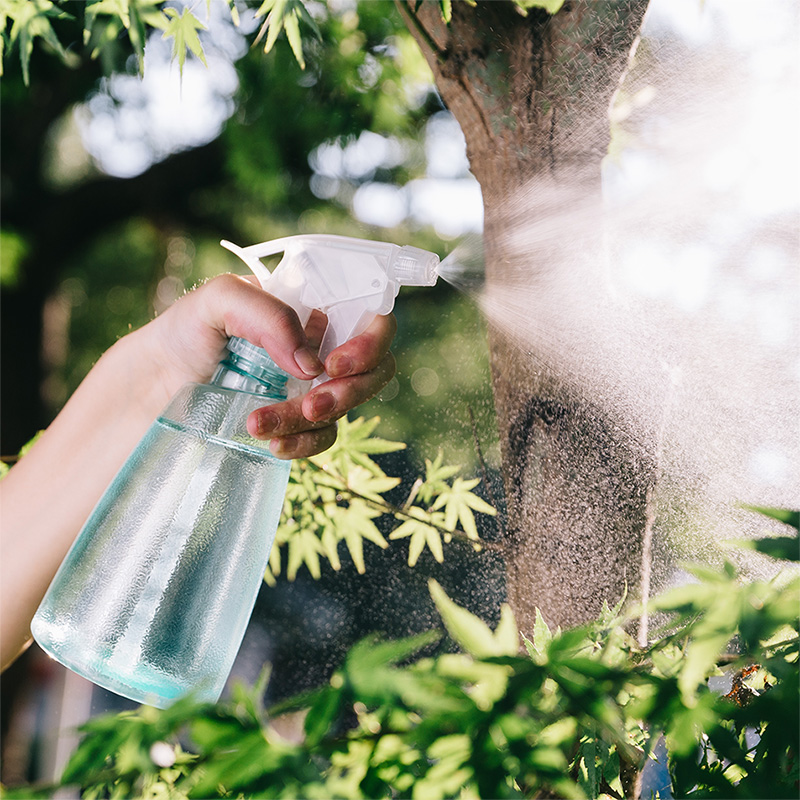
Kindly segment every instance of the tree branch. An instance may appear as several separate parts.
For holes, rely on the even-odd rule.
[[[395,4],[409,29],[416,33],[421,44],[428,48],[431,54],[439,64],[443,65],[447,62],[448,56],[447,51],[439,47],[429,32],[424,26],[416,14],[410,7],[407,0],[395,0]]]
[[[328,469],[326,470],[308,459],[306,463],[313,469],[323,473],[341,482],[341,486],[336,491],[348,494],[350,497],[360,499],[373,508],[385,514],[389,514],[404,521],[413,520],[419,522],[423,522],[443,534],[450,536],[455,539],[490,551],[503,553],[505,548],[502,542],[490,542],[480,538],[476,539],[470,537],[460,529],[451,530],[430,520],[420,520],[411,514],[407,503],[402,506],[398,506],[382,498],[379,502],[371,497],[366,496],[349,487],[344,477]],[[325,503],[315,503],[319,507]]]

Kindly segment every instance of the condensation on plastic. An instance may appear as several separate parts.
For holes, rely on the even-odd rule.
[[[283,503],[291,462],[273,458],[266,443],[248,435],[245,421],[252,410],[283,398],[285,393],[259,394],[212,385],[188,384],[179,391],[133,452],[100,500],[58,572],[33,620],[32,630],[38,643],[54,658],[95,683],[138,701],[165,708],[185,693],[207,702],[218,699],[243,637],[261,583]],[[223,364],[215,379],[223,383],[231,373]],[[252,378],[247,386],[256,390],[263,382]]]

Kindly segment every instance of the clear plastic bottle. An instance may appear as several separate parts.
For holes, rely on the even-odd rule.
[[[97,684],[129,698],[163,708],[189,692],[199,700],[215,701],[221,692],[240,645],[261,584],[283,504],[291,462],[272,457],[267,444],[248,435],[245,421],[253,409],[285,399],[287,376],[262,349],[234,337],[211,383],[184,385],[148,431],[101,498],[56,575],[32,622],[32,632],[39,645],[58,661]]]

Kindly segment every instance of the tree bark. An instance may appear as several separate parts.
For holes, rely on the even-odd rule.
[[[596,616],[605,600],[612,604],[639,582],[647,491],[654,481],[653,459],[626,424],[583,389],[582,372],[604,346],[589,335],[591,327],[581,313],[561,314],[578,294],[599,304],[603,295],[603,229],[598,223],[601,163],[610,139],[609,107],[636,41],[648,0],[587,0],[568,2],[554,16],[535,8],[524,17],[511,2],[454,3],[451,24],[443,23],[438,2],[427,0],[420,5],[400,3],[401,12],[431,65],[440,94],[464,132],[471,169],[481,185],[485,206],[484,249],[486,262],[485,307],[489,310],[491,363],[507,501],[507,592],[521,630],[531,632],[537,607],[551,625],[571,626]],[[519,314],[521,297],[532,320],[504,319],[502,314]]]

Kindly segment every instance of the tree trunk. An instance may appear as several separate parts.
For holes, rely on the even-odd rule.
[[[490,351],[508,511],[507,550],[507,593],[521,629],[531,632],[537,606],[551,625],[574,625],[597,615],[605,599],[611,604],[640,583],[647,491],[653,480],[653,460],[628,429],[585,389],[582,373],[601,355],[602,343],[589,336],[591,311],[603,298],[603,234],[599,224],[600,168],[610,137],[608,107],[626,68],[648,0],[587,0],[568,2],[553,16],[538,8],[523,16],[511,2],[454,3],[451,25],[442,22],[438,2],[426,0],[414,11],[415,3],[399,4],[405,20],[426,55],[442,97],[464,131],[471,168],[480,183],[484,197],[486,278],[483,301],[490,324]]]

